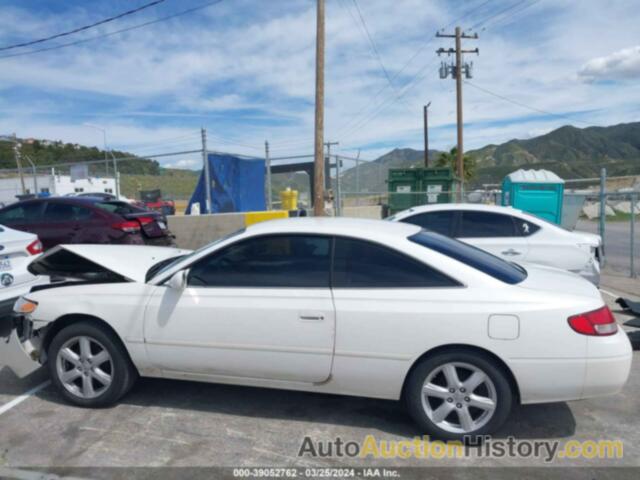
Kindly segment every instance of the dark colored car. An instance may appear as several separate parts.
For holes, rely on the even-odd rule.
[[[145,210],[121,201],[106,201],[91,197],[50,197],[19,202],[0,209],[0,223],[15,229],[37,234],[46,250],[60,244],[120,244],[170,246],[174,245],[173,234],[168,230],[165,217],[159,213]]]
[[[109,193],[97,192],[94,193],[90,192],[84,192],[86,193],[81,193],[73,196],[83,198],[87,198],[87,197],[99,199],[105,201],[114,201],[118,200],[116,196]]]

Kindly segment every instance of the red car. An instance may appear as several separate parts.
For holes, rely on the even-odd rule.
[[[131,244],[163,246],[175,246],[173,236],[167,227],[165,217],[160,213],[145,210],[121,201],[105,201],[98,198],[84,197],[50,197],[19,202],[0,209],[0,223],[15,229],[37,234],[46,250],[60,244]]]
[[[165,215],[175,215],[175,202],[172,200],[167,200],[163,199],[161,190],[157,189],[156,190],[140,191],[141,202],[144,207],[150,210],[157,211]]]

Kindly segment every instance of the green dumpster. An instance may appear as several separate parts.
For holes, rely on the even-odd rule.
[[[388,180],[389,203],[390,215],[415,206],[436,203],[449,203],[453,201],[459,184],[451,169],[447,168],[411,168],[407,169],[390,169]]]

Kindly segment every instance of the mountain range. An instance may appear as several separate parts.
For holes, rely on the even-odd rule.
[[[519,168],[532,169],[546,169],[554,172],[564,179],[574,179],[599,177],[601,167],[606,167],[608,176],[640,175],[640,122],[636,122],[605,127],[578,128],[573,126],[564,126],[540,136],[527,139],[514,139],[498,145],[492,144],[465,153],[475,159],[477,166],[476,175],[470,183],[470,187],[501,182],[504,176]],[[361,189],[372,192],[385,191],[388,168],[409,168],[423,165],[424,152],[407,148],[393,150],[373,161],[366,164],[361,164],[358,181]],[[355,167],[343,173],[343,191],[355,191],[356,181]],[[432,165],[440,152],[430,150],[429,158]]]

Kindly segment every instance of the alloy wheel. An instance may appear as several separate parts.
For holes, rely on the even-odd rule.
[[[58,351],[56,359],[56,370],[59,380],[67,391],[76,396],[83,399],[91,399],[102,395],[109,387],[112,381],[114,368],[111,356],[105,347],[95,339],[87,336],[77,336],[66,341]]]
[[[490,377],[481,369],[468,363],[456,362],[441,364],[427,375],[422,387],[422,404],[428,418],[438,427],[448,432],[460,434],[465,434],[473,432],[481,428],[489,422],[496,411],[497,399],[496,387]]]

